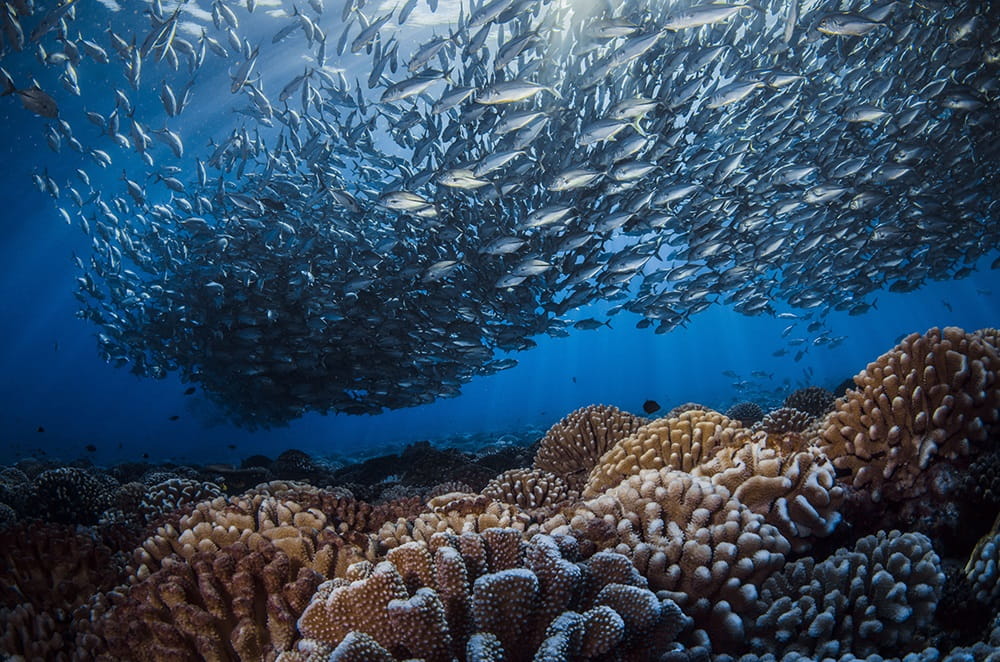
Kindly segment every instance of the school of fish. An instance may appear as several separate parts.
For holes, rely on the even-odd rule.
[[[530,348],[539,334],[563,336],[609,323],[577,314],[586,305],[604,301],[607,317],[626,310],[656,333],[670,332],[713,304],[786,318],[789,353],[844,340],[825,333],[829,310],[865,313],[881,291],[911,291],[928,281],[966,277],[1000,246],[997,124],[1000,89],[1000,2],[791,0],[736,4],[680,0],[448,0],[266,2],[250,0],[158,0],[116,13],[114,0],[69,0],[61,4],[5,0],[0,3],[0,92],[17,131],[38,131],[76,172],[61,183],[46,170],[33,173],[35,185],[55,199],[59,216],[88,234],[92,252],[78,257],[80,316],[99,326],[98,343],[105,360],[155,378],[176,371],[223,406],[237,423],[252,427],[282,424],[307,412],[375,413],[457,395],[467,380],[516,365],[506,353]],[[209,111],[223,103],[235,107],[220,120]]]

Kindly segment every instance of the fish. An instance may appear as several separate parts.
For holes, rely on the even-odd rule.
[[[654,400],[646,400],[642,406],[644,413],[649,414],[653,414],[661,409],[661,405]]]
[[[71,287],[103,361],[155,380],[177,372],[239,424],[252,429],[284,424],[308,413],[374,414],[456,396],[471,379],[513,367],[515,360],[494,353],[528,351],[542,333],[554,339],[610,325],[610,316],[630,312],[640,333],[671,334],[714,306],[783,320],[774,354],[801,360],[843,342],[829,331],[831,314],[869,315],[882,291],[913,291],[927,283],[967,276],[975,266],[996,268],[997,144],[996,22],[986,8],[926,2],[849,6],[832,0],[670,3],[641,0],[588,4],[586,15],[541,0],[484,0],[456,7],[457,16],[433,15],[438,3],[407,0],[381,7],[355,0],[340,5],[340,23],[322,1],[259,3],[206,2],[204,15],[187,2],[116,14],[113,28],[78,19],[75,2],[53,5],[36,20],[48,25],[34,40],[19,28],[25,14],[0,12],[6,70],[0,68],[0,92],[44,119],[17,125],[81,172],[68,185],[43,164],[25,173],[89,247]],[[606,316],[584,318],[573,311],[605,305]],[[114,163],[116,184],[98,176]]]
[[[42,19],[31,32],[30,39],[33,42],[37,42],[44,36],[54,29],[62,20],[66,16],[75,9],[75,2],[78,0],[68,0],[48,11]]]
[[[579,330],[595,330],[605,326],[611,329],[610,320],[601,321],[593,318],[587,318],[575,322],[572,327]]]
[[[816,29],[823,34],[839,36],[863,36],[885,25],[884,24],[861,15],[846,13],[827,14],[819,20]]]
[[[15,89],[6,85],[8,81],[4,80],[5,89],[0,93],[0,97],[14,94],[19,97],[25,109],[39,116],[50,119],[57,119],[60,115],[59,108],[54,98],[39,87],[33,87],[22,89]]]
[[[668,15],[663,25],[663,29],[674,31],[682,30],[716,24],[725,21],[734,16],[741,10],[749,7],[749,5],[729,5],[722,3],[714,3],[693,6],[673,14]]]

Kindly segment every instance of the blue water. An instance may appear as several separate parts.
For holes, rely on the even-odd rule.
[[[848,335],[838,348],[813,347],[799,363],[793,353],[777,358],[771,354],[786,345],[779,335],[791,320],[743,316],[719,304],[695,316],[689,326],[661,336],[635,327],[638,317],[627,312],[611,317],[612,328],[571,332],[570,338],[537,337],[538,347],[515,355],[520,365],[495,375],[472,379],[460,397],[376,416],[308,415],[284,428],[249,432],[227,423],[200,393],[184,397],[185,386],[174,376],[158,381],[140,378],[104,363],[97,355],[94,326],[75,317],[77,303],[72,294],[77,274],[70,255],[87,249],[80,230],[55,219],[50,199],[30,187],[23,173],[5,176],[0,286],[0,434],[4,440],[0,461],[8,462],[41,451],[67,460],[86,455],[100,464],[136,459],[146,452],[155,460],[233,462],[256,452],[272,456],[292,446],[316,455],[347,454],[412,441],[465,433],[491,432],[497,436],[533,427],[544,429],[573,409],[591,403],[608,403],[639,413],[645,399],[654,399],[666,409],[683,402],[694,401],[724,409],[740,398],[733,379],[722,374],[729,370],[763,388],[783,390],[809,384],[831,387],[852,376],[893,345],[901,334],[955,324],[968,330],[997,325],[1000,317],[1000,277],[986,265],[965,280],[933,283],[908,294],[880,293],[876,309],[856,318],[835,311],[828,316],[829,336]],[[3,158],[19,159],[5,138]],[[598,311],[580,310],[574,316],[582,319]],[[84,450],[87,443],[97,447],[96,453]],[[772,376],[753,377],[755,370]]]
[[[235,462],[251,454],[275,455],[292,446],[320,456],[371,452],[418,439],[442,440],[452,435],[541,431],[578,406],[605,402],[640,414],[644,400],[655,399],[665,410],[689,400],[722,409],[750,396],[766,407],[776,405],[793,388],[809,385],[833,386],[858,372],[907,333],[953,324],[969,330],[1000,325],[1000,273],[988,269],[997,252],[993,250],[970,277],[954,282],[935,282],[908,294],[878,293],[877,308],[862,316],[830,313],[824,333],[847,338],[837,347],[815,346],[798,362],[794,348],[784,356],[772,355],[786,345],[780,333],[793,320],[743,316],[719,304],[694,317],[688,327],[663,335],[635,328],[638,317],[626,312],[612,317],[612,328],[574,332],[567,338],[537,337],[537,348],[517,354],[518,367],[467,383],[460,397],[376,416],[308,415],[284,428],[249,431],[232,426],[200,391],[187,397],[175,374],[161,381],[139,378],[102,362],[96,350],[96,326],[76,318],[74,254],[88,255],[88,239],[77,226],[63,224],[50,197],[32,187],[30,173],[47,171],[63,186],[84,158],[64,147],[59,155],[47,149],[42,133],[46,121],[25,111],[14,97],[0,98],[0,161],[4,166],[0,189],[0,265],[0,463],[42,453],[67,460],[85,456],[102,465],[149,455],[152,460]],[[120,76],[97,85],[92,62],[79,69],[85,94],[77,100],[60,94],[61,108],[79,136],[92,138],[96,130],[81,117],[84,107],[110,112],[112,86],[128,87]],[[214,83],[201,81],[202,97],[170,127],[184,135],[189,152],[201,153],[213,127],[225,127],[229,110],[203,95]],[[105,171],[86,165],[96,185],[122,194],[121,169],[136,167],[136,155],[115,153],[115,163]],[[42,70],[27,52],[3,62],[18,81],[35,75],[50,89],[59,89],[52,71]],[[93,25],[106,25],[111,14],[93,3]],[[608,305],[572,312],[573,320],[602,314]],[[157,106],[156,94],[150,94],[136,103],[149,112]],[[272,63],[292,73],[300,67],[299,60]],[[229,83],[223,68],[203,74]]]

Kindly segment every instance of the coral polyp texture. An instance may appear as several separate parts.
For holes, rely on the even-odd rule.
[[[573,535],[597,549],[610,549],[627,556],[648,579],[653,589],[666,591],[685,611],[722,640],[733,640],[741,636],[741,621],[736,615],[749,607],[756,595],[755,586],[782,566],[791,546],[777,529],[732,496],[727,488],[687,473],[662,469],[642,471],[596,498],[583,503],[570,514],[557,516],[543,524],[543,528],[553,534]]]
[[[527,470],[521,469],[512,469],[501,474],[489,482],[482,491],[483,495],[496,500],[515,505],[529,511],[547,509],[564,502],[575,499],[576,495],[562,478],[550,472],[538,469]]]
[[[948,328],[909,336],[861,372],[841,399],[818,387],[798,390],[756,424],[749,404],[729,417],[701,405],[686,405],[650,421],[606,405],[578,409],[547,431],[529,468],[533,435],[516,448],[475,455],[422,445],[334,470],[298,450],[254,459],[255,470],[234,481],[213,482],[220,469],[126,463],[109,469],[61,467],[35,460],[0,469],[0,658],[15,660],[158,662],[195,660],[289,662],[756,662],[996,662],[1000,643],[1000,442],[997,331]],[[250,488],[250,475],[267,475],[267,481]],[[404,460],[406,480],[391,478]]]
[[[934,328],[923,334],[911,334],[855,377],[857,388],[838,399],[822,433],[821,448],[839,470],[847,472],[851,486],[869,491],[873,499],[900,499],[919,495],[927,489],[921,480],[924,471],[933,460],[965,457],[988,438],[988,427],[996,423],[1000,406],[1000,386],[997,375],[1000,365],[996,347],[982,336],[950,327],[943,329]]]
[[[806,413],[812,417],[821,417],[828,413],[834,404],[835,398],[834,394],[830,391],[821,387],[811,386],[794,391],[788,395],[784,402],[784,407],[798,410]]]
[[[647,420],[623,411],[613,406],[593,405],[576,410],[551,427],[541,441],[534,460],[534,468],[551,472],[564,480],[571,489],[580,489],[591,470],[606,451],[619,441],[634,434]]]
[[[738,420],[745,426],[749,426],[754,424],[764,418],[765,413],[759,405],[753,402],[746,401],[738,403],[729,408],[725,413],[728,418]]]
[[[621,440],[602,455],[591,472],[582,492],[585,498],[593,497],[618,484],[630,475],[644,469],[659,469],[663,468],[690,471],[711,457],[718,449],[733,443],[739,431],[743,429],[738,421],[734,421],[717,412],[703,409],[686,410],[675,417],[667,417],[655,420],[640,428],[636,433]]]
[[[921,534],[892,532],[861,538],[851,551],[843,548],[819,564],[809,557],[791,563],[763,583],[757,607],[762,613],[754,619],[750,609],[745,617],[751,648],[758,652],[773,652],[775,642],[780,643],[782,652],[792,652],[822,658],[851,654],[861,656],[910,653],[918,632],[930,624],[944,581],[939,559],[927,537]]]

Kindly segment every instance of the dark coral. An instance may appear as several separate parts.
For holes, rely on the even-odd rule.
[[[13,467],[7,467],[0,470],[0,503],[5,504],[15,511],[21,514],[27,514],[29,510],[28,506],[34,495],[34,486],[29,477],[20,469]]]
[[[1000,450],[994,450],[977,457],[970,465],[964,477],[963,486],[969,499],[979,504],[995,509],[1000,508]]]
[[[814,417],[805,411],[786,406],[769,412],[754,429],[759,428],[770,434],[779,435],[786,433],[795,433],[804,432]]]
[[[821,387],[811,386],[794,391],[785,398],[784,406],[805,412],[813,417],[819,417],[824,415],[832,409],[835,398],[833,393]]]
[[[429,543],[412,542],[391,550],[383,563],[355,567],[348,579],[336,579],[322,585],[298,624],[305,638],[295,652],[281,655],[281,662],[297,662],[314,659],[351,660],[389,660],[418,658],[430,662],[447,662],[458,657],[473,660],[644,660],[662,649],[690,622],[671,600],[658,598],[624,556],[606,552],[575,564],[573,540],[536,536],[527,544],[518,530],[492,529],[480,534],[435,534]]]
[[[860,656],[903,653],[924,648],[918,636],[931,622],[945,579],[938,557],[926,535],[893,531],[863,538],[856,543],[853,550],[842,548],[827,560],[818,563],[811,558],[800,559],[768,578],[761,587],[757,618],[751,613],[744,615],[751,648],[757,653],[800,653],[818,658],[835,657],[849,653]]]
[[[753,402],[746,401],[738,403],[729,408],[725,414],[728,418],[738,420],[747,428],[764,418],[764,412],[760,406]]]
[[[110,550],[89,534],[78,532],[73,525],[32,522],[24,522],[0,531],[0,652],[15,658],[52,660],[69,659],[74,638],[73,610],[85,603],[93,593],[110,589],[124,578],[123,569]]]
[[[35,503],[35,513],[47,521],[70,524],[96,524],[102,512],[113,505],[118,482],[109,476],[100,477],[82,469],[66,467],[44,471],[34,479]]]

